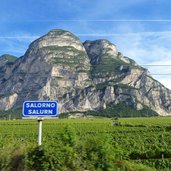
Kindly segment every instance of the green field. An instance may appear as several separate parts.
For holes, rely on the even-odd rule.
[[[38,125],[36,120],[0,120],[0,171],[28,171],[32,170],[41,171],[54,171],[58,170],[63,171],[132,171],[153,171],[151,170],[167,171],[171,170],[171,117],[152,117],[150,118],[130,118],[108,119],[72,119],[44,120],[43,123],[43,146],[37,148]]]

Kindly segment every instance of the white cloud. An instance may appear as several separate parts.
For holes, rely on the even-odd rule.
[[[150,65],[148,66],[147,67],[152,74],[154,78],[160,82],[164,85],[171,90],[171,56],[170,59],[164,58],[162,60],[153,62],[148,64]]]
[[[171,51],[170,47],[171,41],[171,33],[169,32],[152,32],[145,34],[139,33],[132,35],[129,34],[122,37],[117,37],[113,38],[113,40],[117,40],[117,42],[119,49],[124,55],[129,57],[135,60],[138,64],[143,65],[143,67],[148,69],[152,74],[153,77],[164,85],[168,88],[171,89]]]

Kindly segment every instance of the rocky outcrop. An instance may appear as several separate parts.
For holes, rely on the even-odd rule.
[[[91,110],[97,111],[100,109],[106,109],[109,104],[115,105],[123,102],[134,109],[141,110],[146,106],[157,112],[159,115],[167,115],[171,114],[171,95],[170,91],[157,81],[153,79],[148,71],[140,66],[137,65],[136,62],[127,57],[125,57],[117,50],[116,46],[107,40],[87,41],[83,43],[74,35],[68,31],[60,30],[52,30],[47,34],[36,40],[31,44],[25,54],[9,65],[0,57],[0,110],[8,110],[12,108],[21,108],[23,101],[28,100],[54,100],[58,99],[59,103],[59,109],[60,113],[73,112],[83,112]]]
[[[6,111],[12,108],[14,105],[17,99],[18,96],[15,92],[14,94],[4,97],[0,97],[0,102],[1,110],[5,110]]]
[[[9,65],[14,63],[17,59],[17,57],[7,54],[3,54],[5,55],[0,56],[0,67],[2,67],[7,64]]]

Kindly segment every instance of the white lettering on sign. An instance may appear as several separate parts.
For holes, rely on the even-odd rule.
[[[23,116],[27,117],[28,115],[28,117],[33,116],[42,116],[40,117],[47,116],[57,116],[58,114],[58,102],[56,101],[25,101],[23,104]]]
[[[54,103],[36,103],[32,102],[34,103],[26,103],[26,108],[54,108],[56,104]]]
[[[46,115],[53,114],[53,110],[46,110],[48,109],[42,110],[38,110],[32,109],[34,110],[30,109],[28,111],[29,116],[30,115],[40,115],[45,114]]]

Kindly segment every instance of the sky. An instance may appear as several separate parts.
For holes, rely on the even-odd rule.
[[[0,7],[0,55],[5,54],[10,54],[18,56],[18,57],[23,55],[32,41],[45,34],[52,29],[58,28],[70,31],[79,37],[81,41],[101,39],[108,39],[117,46],[118,50],[127,56],[135,60],[136,62],[149,70],[154,78],[158,80],[168,88],[171,89],[171,9],[171,0],[35,0],[1,0]]]

